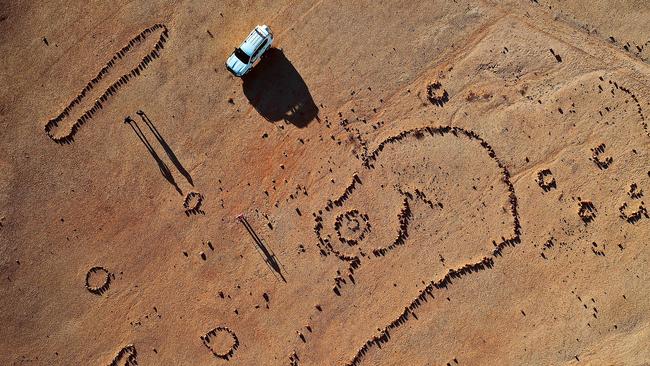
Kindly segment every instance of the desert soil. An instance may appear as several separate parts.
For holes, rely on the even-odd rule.
[[[650,200],[650,3],[644,0],[378,1],[277,1],[178,2],[174,1],[24,1],[4,2],[0,15],[0,365],[648,365],[650,361]],[[237,79],[224,68],[224,60],[256,24],[268,24],[275,33],[274,46],[249,75]]]

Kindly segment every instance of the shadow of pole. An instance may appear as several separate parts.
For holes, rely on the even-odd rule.
[[[173,185],[176,190],[179,194],[183,195],[183,193],[175,181],[171,172],[167,165],[165,164],[156,152],[136,122],[128,115],[125,119],[124,123],[128,124],[134,131],[140,140],[145,146],[149,152],[156,162],[162,175],[169,183]]]
[[[268,250],[268,249],[250,225],[245,217],[241,216],[239,219],[245,227],[255,242],[257,246],[264,258],[265,263],[274,271],[276,272],[285,283],[287,282],[285,278],[282,273],[281,267],[274,254]]]
[[[267,121],[274,122],[283,120],[294,125],[299,128],[307,127],[311,121],[318,118],[318,108],[315,103],[304,80],[284,54],[282,50],[275,48],[270,48],[263,56],[261,61],[247,74],[243,78],[243,92],[251,104]]]
[[[186,178],[190,185],[194,186],[192,178],[188,171],[184,167],[180,162],[176,156],[173,151],[159,132],[153,123],[148,117],[142,110],[139,110],[136,112],[147,125],[156,138],[163,148],[165,152],[180,173]]]

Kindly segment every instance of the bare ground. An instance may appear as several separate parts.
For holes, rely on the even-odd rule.
[[[649,7],[646,1],[519,1],[347,2],[108,2],[89,5],[81,2],[7,3],[0,11],[1,84],[0,105],[0,365],[573,365],[643,365],[650,362],[648,259],[650,172]],[[268,23],[276,34],[275,49],[243,80],[232,77],[223,66],[225,58],[255,24]],[[235,217],[244,213],[248,227]]]

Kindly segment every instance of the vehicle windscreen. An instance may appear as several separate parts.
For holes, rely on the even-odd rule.
[[[241,61],[246,64],[248,64],[250,60],[250,57],[243,51],[239,48],[236,48],[234,52],[235,56]]]

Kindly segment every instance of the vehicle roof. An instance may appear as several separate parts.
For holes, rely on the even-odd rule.
[[[240,46],[240,49],[246,53],[247,55],[252,56],[253,53],[262,42],[264,41],[265,37],[261,34],[259,32],[256,27],[248,36],[245,40]]]

